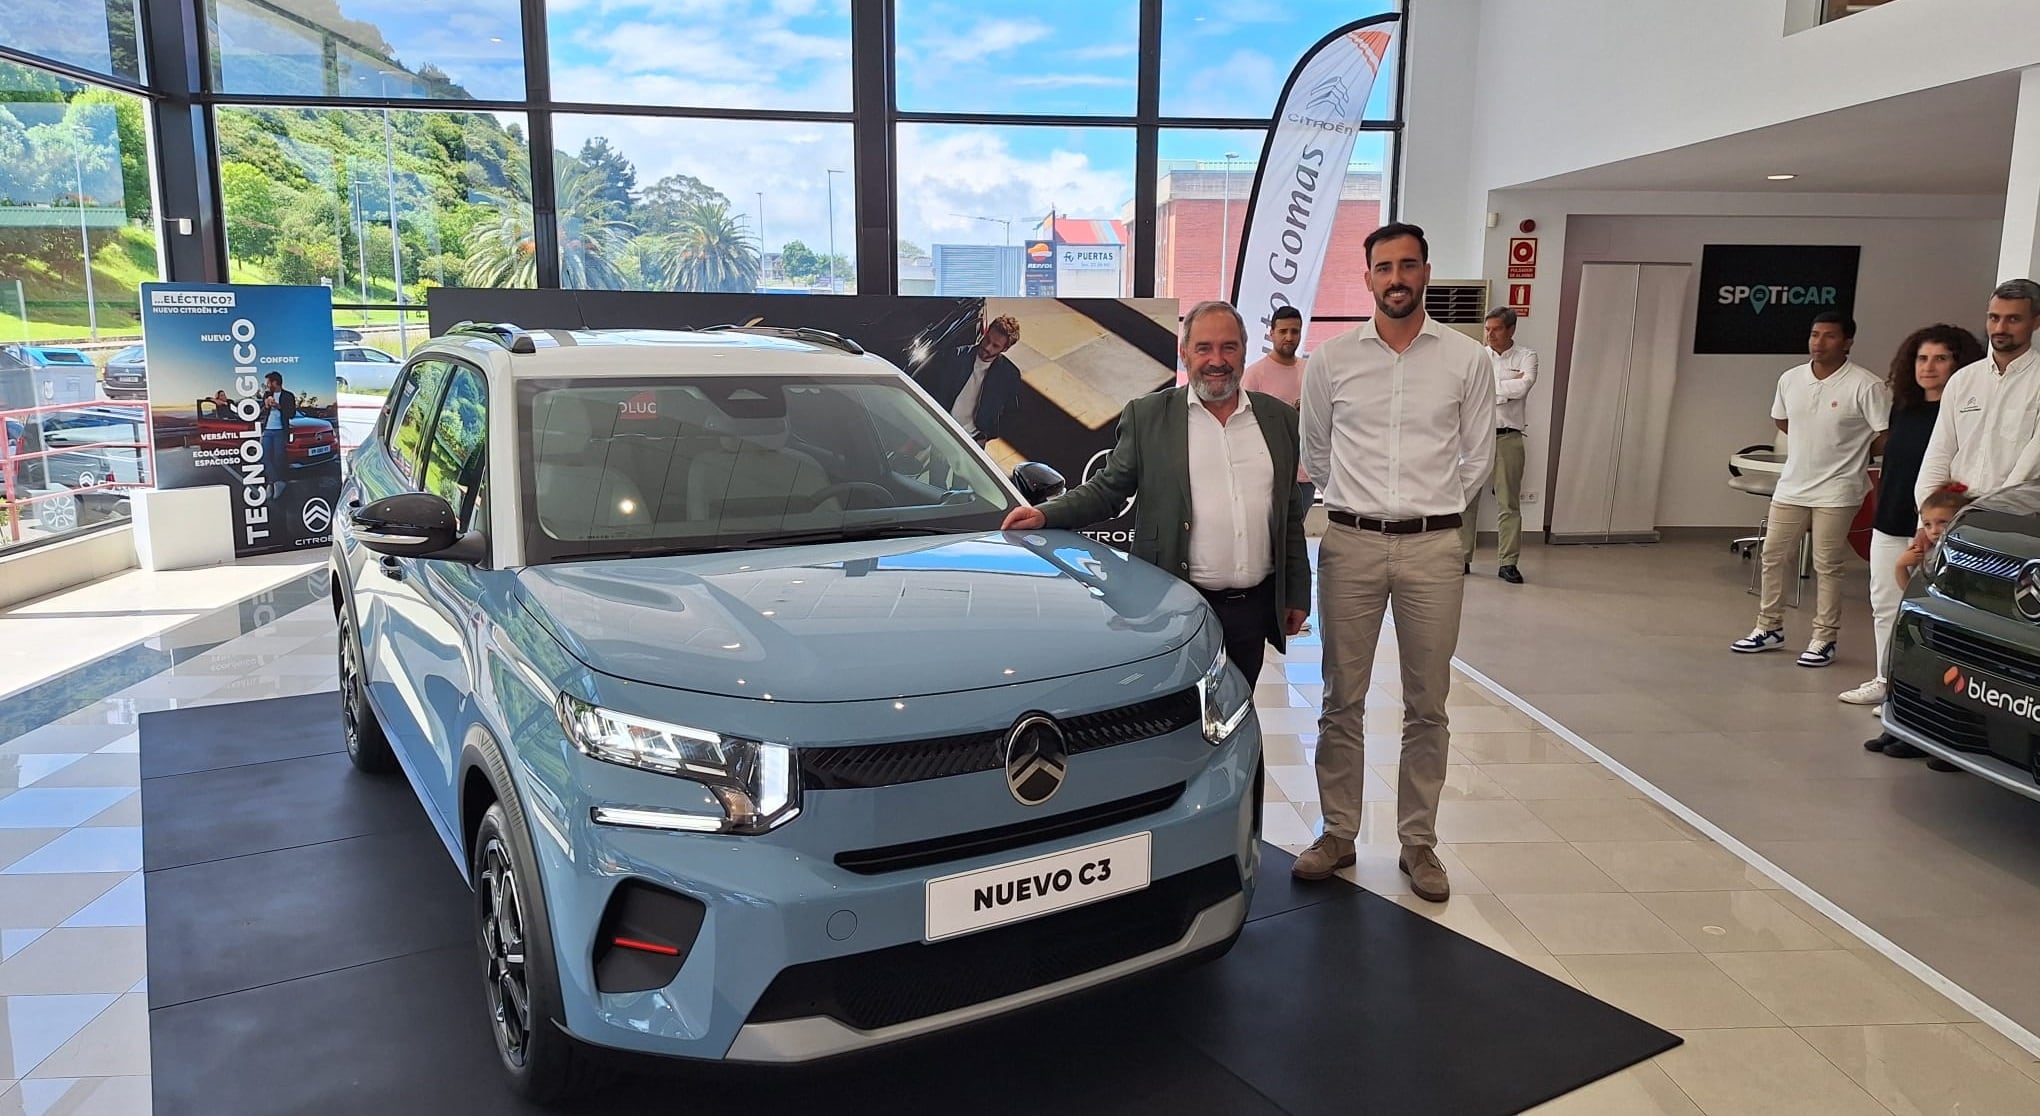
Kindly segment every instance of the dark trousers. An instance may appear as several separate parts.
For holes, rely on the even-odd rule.
[[[1228,659],[1237,666],[1251,686],[1256,683],[1264,662],[1266,646],[1273,636],[1275,619],[1274,580],[1272,576],[1256,586],[1245,589],[1208,590],[1197,588],[1216,613],[1221,625]]]

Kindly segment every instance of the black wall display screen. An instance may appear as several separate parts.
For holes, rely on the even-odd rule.
[[[1709,245],[1703,251],[1694,350],[1697,354],[1806,354],[1808,335],[1815,316],[1829,310],[1853,316],[1861,250],[1859,246]]]

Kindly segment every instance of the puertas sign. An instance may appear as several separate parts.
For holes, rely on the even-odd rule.
[[[232,493],[234,542],[237,557],[327,545],[330,540],[341,476],[330,290],[322,286],[265,286],[151,283],[142,285],[141,309],[157,482],[163,488],[227,485]]]
[[[1699,354],[1805,354],[1812,321],[1821,312],[1833,311],[1852,316],[1861,250],[1859,246],[1709,245],[1703,251],[1694,351]]]

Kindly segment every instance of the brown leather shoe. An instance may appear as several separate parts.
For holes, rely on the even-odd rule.
[[[1399,860],[1399,869],[1411,879],[1412,890],[1418,897],[1431,902],[1445,902],[1451,894],[1447,872],[1431,847],[1405,846]]]
[[[1296,878],[1315,881],[1330,878],[1338,869],[1354,865],[1357,859],[1354,843],[1348,839],[1327,834],[1320,837],[1302,854],[1297,858],[1292,868],[1292,875]]]

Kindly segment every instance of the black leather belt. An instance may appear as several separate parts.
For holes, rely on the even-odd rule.
[[[1510,428],[1505,427],[1501,428],[1497,428],[1497,435],[1516,434],[1524,433],[1521,428]]]
[[[1458,513],[1396,521],[1382,521],[1356,515],[1340,510],[1328,510],[1328,517],[1331,522],[1354,529],[1375,533],[1395,535],[1418,534],[1441,530],[1458,529],[1462,523],[1462,516]]]

